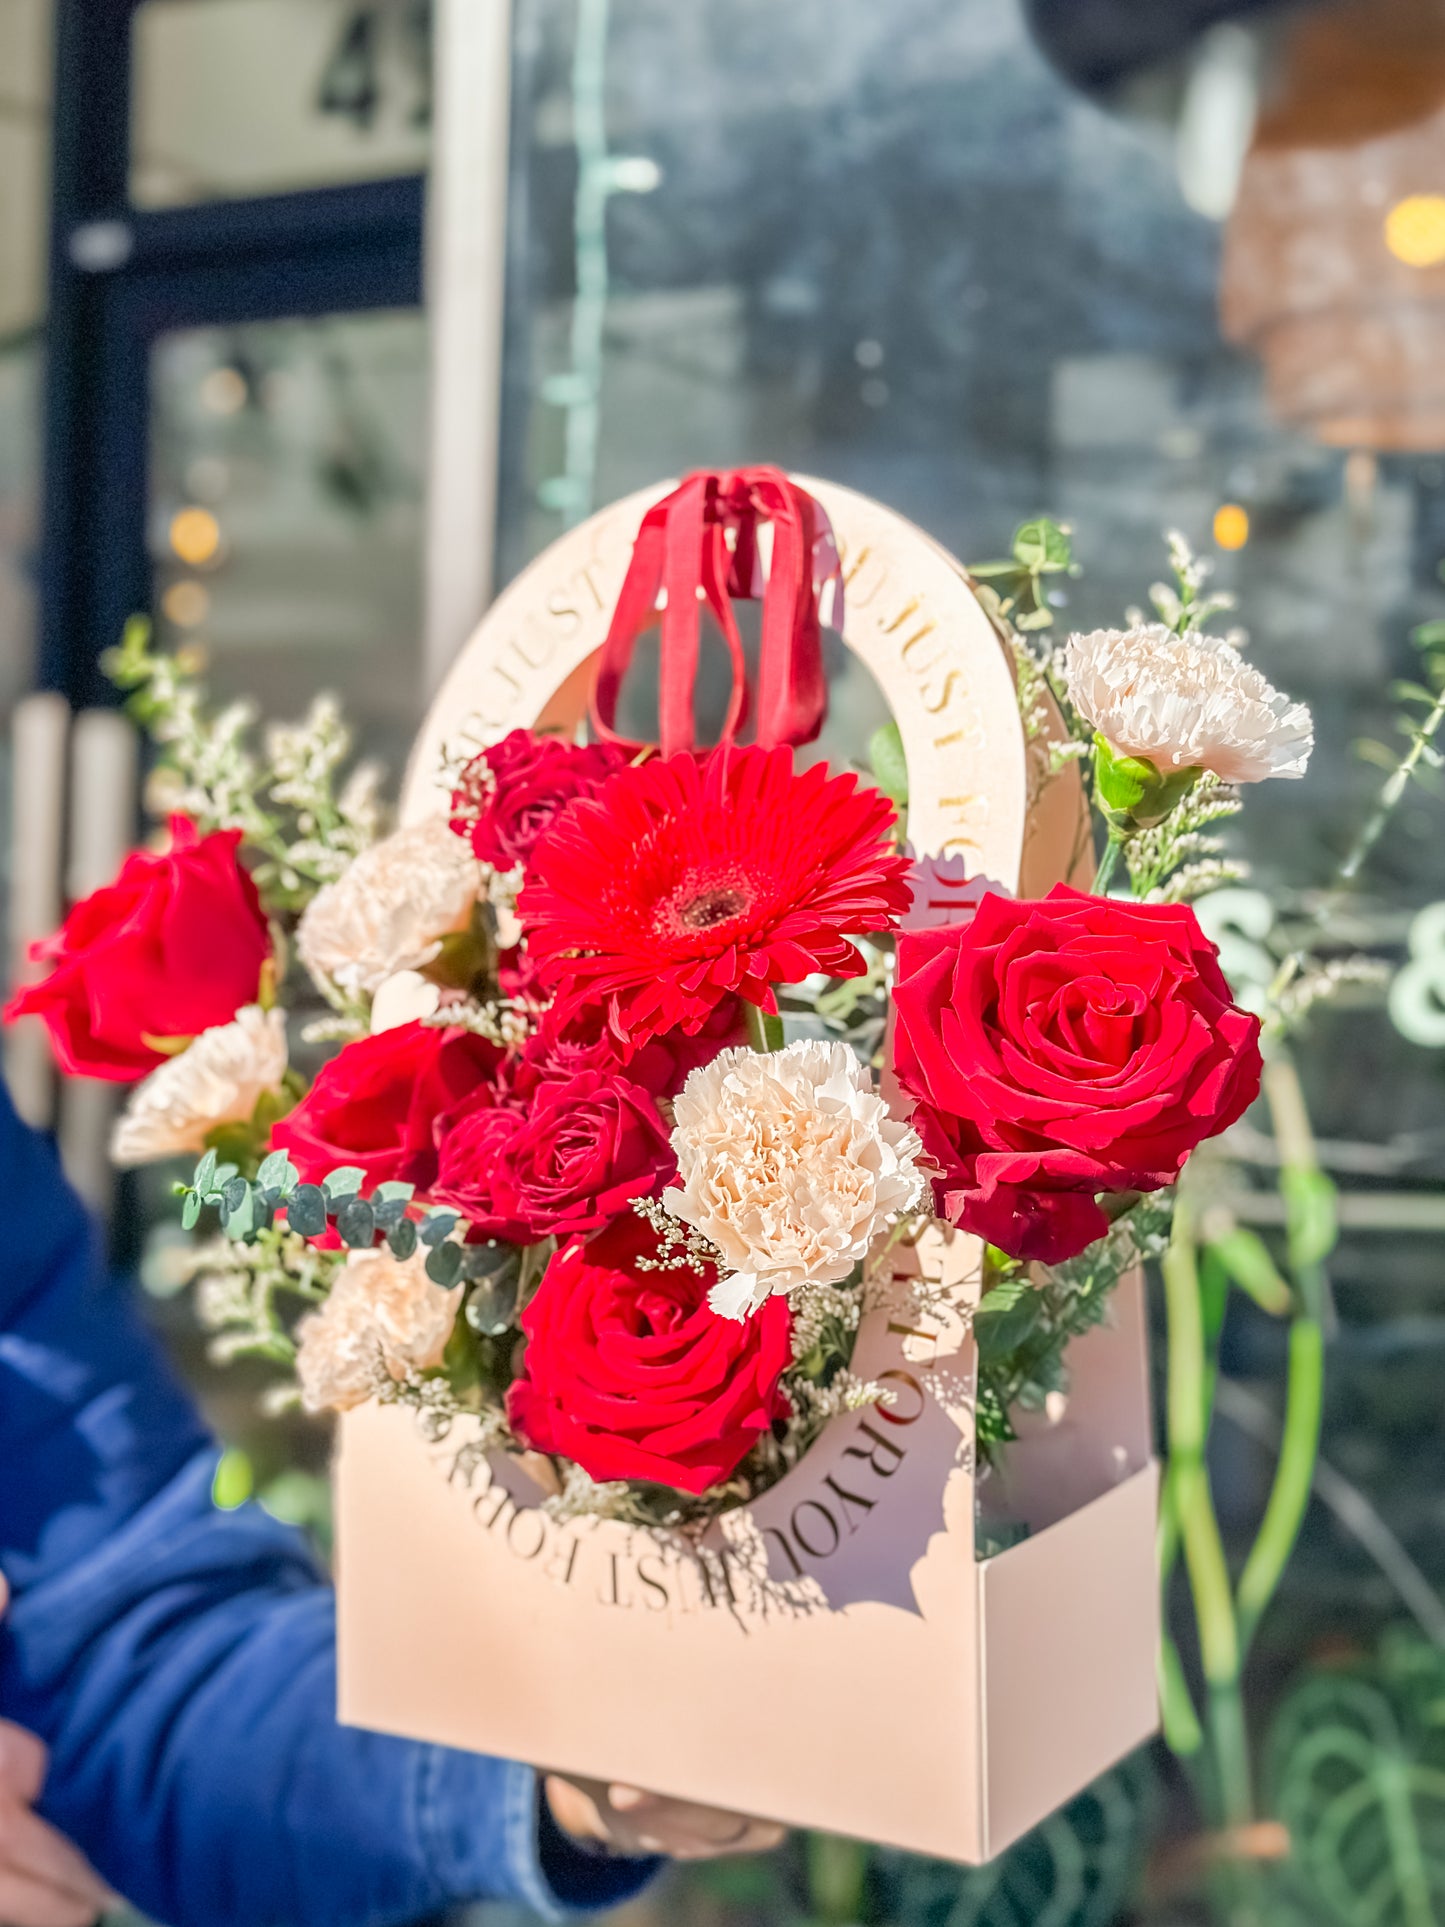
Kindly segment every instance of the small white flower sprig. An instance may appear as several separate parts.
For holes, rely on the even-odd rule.
[[[363,761],[341,779],[353,741],[334,696],[319,695],[301,723],[269,726],[259,757],[249,740],[257,718],[254,704],[239,701],[211,714],[204,702],[204,656],[195,648],[172,656],[153,651],[150,623],[138,616],[127,623],[120,646],[102,657],[102,669],[128,695],[127,708],[161,750],[161,760],[148,785],[147,805],[155,815],[185,814],[204,832],[236,828],[257,859],[251,870],[268,912],[298,911],[378,838],[382,821],[379,766]]]
[[[1201,625],[1211,615],[1232,605],[1230,597],[1203,592],[1210,564],[1194,555],[1177,532],[1168,538],[1178,589],[1156,584],[1151,594],[1162,621],[1146,622],[1135,610],[1125,630],[1099,630],[1070,637],[1064,653],[1062,683],[1067,703],[1094,732],[1094,794],[1108,827],[1108,841],[1093,887],[1105,893],[1122,852],[1132,839],[1165,823],[1201,782],[1230,786],[1304,774],[1313,748],[1313,723],[1307,707],[1288,698],[1240,655],[1241,637],[1206,634]]]

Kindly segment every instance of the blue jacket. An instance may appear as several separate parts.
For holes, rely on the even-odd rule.
[[[251,1506],[222,1514],[210,1502],[215,1447],[118,1286],[105,1280],[88,1217],[63,1181],[50,1146],[23,1127],[0,1091],[0,1566],[12,1589],[12,1608],[0,1627],[0,1714],[38,1732],[52,1752],[41,1813],[78,1843],[108,1881],[152,1917],[182,1927],[355,1927],[407,1920],[477,1896],[516,1899],[553,1918],[623,1899],[644,1884],[651,1863],[610,1860],[578,1850],[549,1821],[531,1768],[337,1726],[333,1597],[298,1535]]]

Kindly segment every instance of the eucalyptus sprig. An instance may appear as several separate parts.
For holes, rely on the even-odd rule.
[[[304,1183],[285,1151],[274,1151],[262,1161],[254,1180],[246,1178],[234,1163],[221,1163],[213,1150],[200,1159],[189,1184],[178,1183],[174,1191],[182,1200],[182,1226],[194,1228],[205,1208],[214,1208],[227,1238],[248,1243],[275,1224],[278,1211],[284,1207],[289,1228],[306,1239],[321,1237],[332,1227],[347,1250],[371,1250],[379,1235],[399,1262],[412,1258],[419,1244],[429,1250],[424,1270],[433,1283],[447,1289],[489,1276],[497,1269],[499,1247],[458,1243],[453,1236],[462,1221],[458,1212],[437,1206],[412,1216],[413,1184],[390,1180],[364,1194],[365,1171],[355,1166],[336,1167],[319,1184]]]

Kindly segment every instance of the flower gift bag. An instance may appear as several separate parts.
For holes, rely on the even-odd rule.
[[[421,1428],[404,1401],[376,1397],[344,1413],[337,1471],[341,1716],[348,1721],[974,1863],[993,1856],[1155,1729],[1155,1517],[1141,1289],[1128,1267],[1040,1411],[1001,1415],[977,1399],[979,1356],[1052,1274],[1022,1272],[1000,1293],[982,1240],[918,1208],[939,1153],[885,1064],[878,1089],[820,985],[872,973],[875,1055],[895,1033],[915,1052],[920,1019],[889,996],[891,962],[867,937],[890,927],[928,957],[978,911],[983,878],[1006,900],[1088,878],[1088,825],[1073,767],[1043,782],[1006,648],[957,562],[900,517],[843,487],[752,470],[697,477],[620,502],[556,542],[495,604],[439,693],[410,764],[403,824],[452,815],[493,877],[498,979],[512,998],[484,1035],[458,1029],[454,1052],[506,1048],[508,1011],[525,1027],[541,990],[566,1078],[486,1102],[438,1132],[437,1196],[503,1249],[549,1226],[544,1283],[472,1277],[466,1317],[508,1385],[512,1443],[463,1413]],[[878,796],[849,774],[849,716],[870,675],[891,713],[906,774],[906,852],[893,849]],[[725,746],[754,721],[758,747],[694,755],[693,708],[703,610],[720,630],[731,672]],[[439,1015],[437,970],[402,969],[376,987],[368,1049],[379,1060]],[[659,614],[656,753],[621,729]],[[636,1107],[597,1066],[600,1049],[655,1063],[662,1108]],[[755,671],[733,613],[750,596],[762,604]],[[456,1066],[417,1101],[450,1120]],[[576,1235],[569,1186],[604,1206]],[[824,628],[841,635],[843,668],[825,678]],[[834,1364],[801,1381],[798,1364],[841,1345]],[[435,1365],[440,1344],[411,1332],[416,1363]],[[772,987],[811,983],[807,1010]],[[303,1164],[301,1127],[275,1137]],[[584,799],[557,817],[559,784]]]

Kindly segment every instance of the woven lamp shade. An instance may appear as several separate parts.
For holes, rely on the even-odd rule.
[[[1221,289],[1222,322],[1226,336],[1262,357],[1270,406],[1280,419],[1306,427],[1325,444],[1386,450],[1445,450],[1445,0],[1371,0],[1300,21],[1286,43],[1283,85],[1261,120],[1226,234]]]

